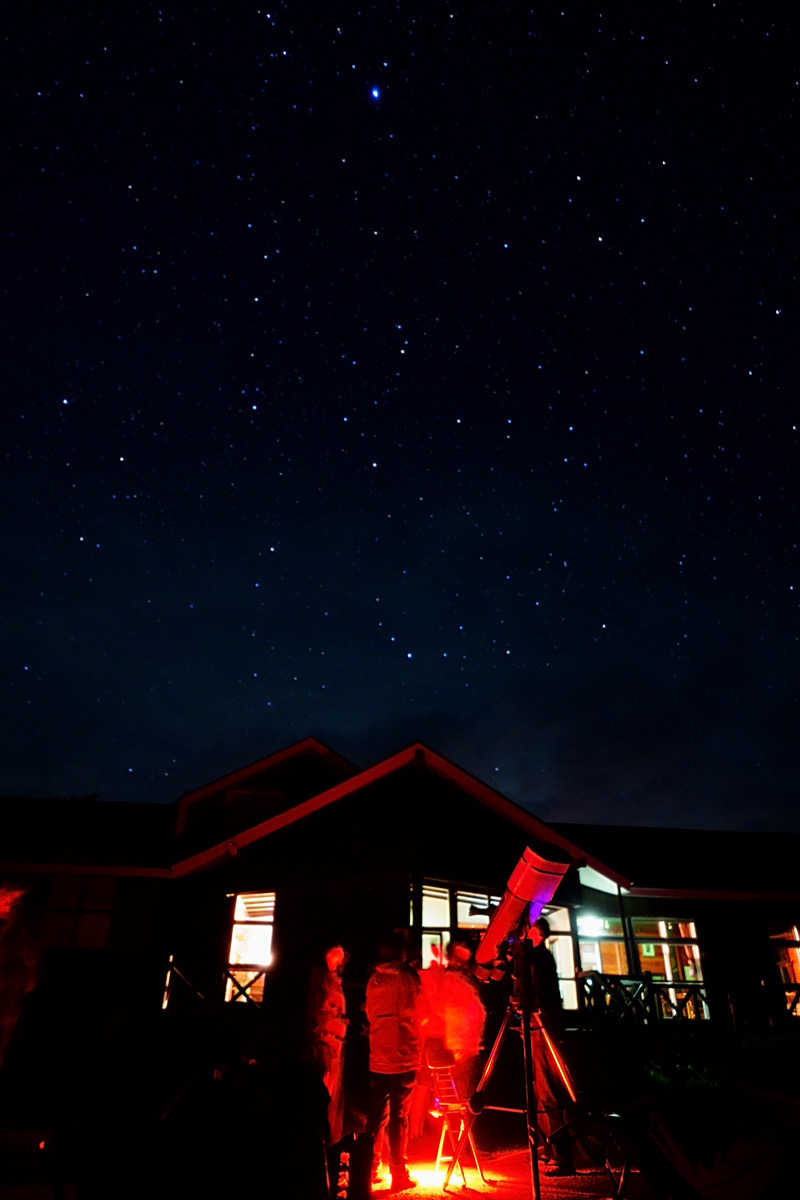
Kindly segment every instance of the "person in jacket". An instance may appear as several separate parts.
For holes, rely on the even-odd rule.
[[[417,1185],[407,1171],[408,1118],[411,1099],[421,1058],[421,1024],[423,1017],[420,980],[416,970],[408,964],[405,943],[401,935],[392,935],[380,944],[376,964],[367,981],[365,1007],[368,1026],[369,1050],[369,1100],[365,1137],[370,1160],[374,1158],[375,1147],[382,1130],[388,1126],[388,1134],[392,1192],[398,1192]]]
[[[426,1033],[426,1053],[429,1059],[442,1059],[437,1065],[447,1062],[451,1063],[453,1079],[459,1095],[462,1099],[469,1099],[479,1074],[482,1040],[486,1018],[486,1011],[471,972],[472,948],[465,942],[456,942],[448,944],[446,967],[435,961],[422,974],[422,987],[427,1009]]]
[[[448,962],[442,978],[441,995],[444,1029],[444,1045],[453,1056],[455,1066],[453,1075],[459,1095],[464,1099],[468,1099],[478,1078],[486,1011],[470,969],[472,950],[468,943],[454,942],[448,949]]]
[[[337,942],[326,949],[323,962],[312,970],[309,991],[309,1019],[311,1048],[314,1062],[329,1096],[328,1115],[329,1134],[328,1139],[329,1146],[334,1147],[343,1137],[344,1093],[343,1081],[344,1069],[344,1050],[348,1024],[345,995],[342,982],[342,974],[347,955],[342,945]]]

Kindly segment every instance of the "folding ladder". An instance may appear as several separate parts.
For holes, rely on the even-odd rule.
[[[441,1120],[442,1124],[434,1169],[438,1172],[443,1164],[451,1163],[462,1134],[467,1128],[467,1143],[472,1153],[475,1165],[483,1182],[487,1183],[470,1127],[472,1122],[464,1119],[470,1116],[469,1098],[460,1096],[454,1073],[454,1062],[452,1055],[434,1042],[432,1046],[426,1047],[426,1064],[430,1073],[434,1102],[431,1114]],[[468,1186],[460,1158],[458,1163],[464,1186]]]

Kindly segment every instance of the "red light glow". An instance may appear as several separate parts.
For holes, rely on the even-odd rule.
[[[441,1168],[437,1171],[430,1166],[418,1166],[410,1161],[408,1167],[409,1173],[416,1182],[417,1187],[429,1190],[442,1188],[445,1176],[445,1169]],[[372,1194],[376,1195],[383,1194],[389,1195],[391,1191],[391,1183],[390,1176],[387,1172],[379,1182],[374,1182],[372,1186]]]
[[[3,885],[0,888],[0,919],[6,919],[10,916],[16,902],[24,893],[24,889]]]

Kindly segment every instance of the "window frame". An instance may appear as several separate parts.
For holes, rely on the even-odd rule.
[[[790,924],[787,930],[777,933],[768,935],[773,952],[776,973],[779,987],[783,990],[786,1016],[794,1020],[800,1019],[800,922]],[[779,954],[780,950],[795,956],[796,961],[794,967],[790,967],[796,976],[795,980],[786,978],[782,969],[783,965]],[[793,938],[786,935],[791,932],[795,933]]]
[[[654,997],[659,1009],[660,1020],[670,1020],[679,1016],[686,1017],[692,1000],[696,1015],[691,1020],[710,1020],[710,1011],[707,999],[707,984],[702,941],[696,919],[692,917],[637,913],[627,917],[630,934],[630,943],[636,958],[636,965],[640,977],[650,979]],[[672,974],[672,956],[670,952],[665,960],[664,978],[655,978],[653,972],[643,966],[643,957],[639,948],[646,945],[665,947],[670,951],[674,947],[691,947],[698,972],[696,978],[690,980],[675,978]],[[689,937],[664,933],[638,933],[635,922],[649,921],[654,924],[691,926],[695,933]]]
[[[410,925],[419,938],[421,969],[426,969],[435,959],[426,952],[426,936],[438,935],[440,960],[443,964],[447,941],[462,939],[472,941],[476,934],[481,934],[488,926],[493,910],[502,901],[502,894],[487,886],[450,881],[426,876],[411,884]],[[547,917],[548,913],[564,911],[567,915],[567,928],[553,931],[547,944],[557,939],[567,939],[569,943],[568,957],[572,964],[573,975],[558,975],[564,1006],[567,1011],[576,1011],[579,1006],[577,982],[578,961],[575,950],[576,940],[574,915],[570,906],[563,904],[550,904],[543,907],[542,915]],[[426,889],[448,892],[450,921],[448,925],[423,923]],[[458,924],[458,894],[468,897],[487,897],[487,921],[484,926]]]
[[[277,898],[276,891],[228,892],[228,898],[231,903],[227,956],[224,977],[225,986],[224,1003],[250,1003],[260,1006],[264,999],[267,975],[274,961],[273,946]],[[270,931],[268,938],[269,961],[265,963],[239,961],[232,958],[235,948],[236,930],[243,927],[268,927]],[[267,915],[263,917],[237,917],[236,913],[240,900],[246,909],[245,898],[265,897],[267,906]]]
[[[419,938],[421,966],[424,970],[433,960],[433,956],[426,962],[426,936],[438,935],[441,959],[443,963],[447,943],[459,939],[470,941],[487,927],[493,910],[502,899],[502,894],[487,886],[447,880],[425,876],[416,883],[412,882],[410,890],[410,927]],[[458,902],[459,894],[473,898],[487,898],[487,920],[485,925],[458,924]],[[426,897],[426,892],[447,892],[448,924],[425,921],[425,899],[434,899],[430,895]]]
[[[590,914],[574,913],[575,937],[578,949],[578,958],[580,972],[593,971],[619,979],[630,977],[636,966],[631,963],[629,940],[625,917],[617,913],[610,915],[606,913],[599,913],[593,918],[605,922],[613,921],[619,923],[619,933],[612,933],[605,930],[599,930],[596,935],[581,932],[580,924],[582,920],[590,919]],[[625,964],[625,969],[617,972],[603,970],[603,962],[601,946],[606,944],[621,948]],[[600,969],[593,967],[587,968],[584,959],[583,948],[590,945],[598,947]]]

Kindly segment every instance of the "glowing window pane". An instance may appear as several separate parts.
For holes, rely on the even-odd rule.
[[[575,973],[573,944],[571,937],[561,935],[553,937],[547,940],[547,946],[553,955],[556,963],[558,977],[574,978]]]
[[[459,891],[456,893],[457,913],[457,926],[462,929],[478,929],[487,927],[489,923],[490,911],[490,900],[487,894]]]
[[[234,924],[232,933],[229,957],[229,963],[236,964],[256,964],[267,967],[272,961],[271,947],[273,930],[271,925],[251,924]]]
[[[641,971],[650,972],[655,980],[662,981],[701,982],[703,978],[699,947],[691,944],[672,944],[664,942],[652,942],[638,945]]]
[[[694,921],[661,918],[655,917],[633,917],[632,922],[635,937],[651,941],[661,938],[678,939],[695,939],[697,935]]]
[[[444,945],[448,935],[443,933],[433,932],[422,932],[421,963],[422,969],[426,969],[433,964],[439,965],[444,963]]]
[[[784,984],[795,984],[800,983],[800,931],[797,926],[790,926],[780,931],[770,934],[779,975]]]
[[[245,996],[232,982],[230,977],[226,980],[225,1002],[262,1002],[264,990],[263,971],[273,963],[273,927],[276,897],[274,892],[237,893],[234,902],[234,914],[228,958],[229,975],[239,981],[243,988],[247,984]],[[232,970],[233,967],[257,968],[250,970]]]
[[[603,973],[624,975],[628,973],[627,957],[624,945],[619,942],[600,942],[600,950]]]
[[[569,933],[571,928],[570,925],[569,910],[564,907],[551,907],[545,906],[541,914],[547,919],[552,933]]]
[[[622,937],[622,923],[620,918],[611,918],[588,915],[581,915],[577,920],[579,935],[592,938],[613,937]]]
[[[574,980],[560,979],[559,984],[564,1009],[569,1010],[577,1010],[578,1004],[577,987]]]
[[[628,971],[627,958],[623,942],[591,940],[582,938],[579,941],[582,968],[587,971],[597,971],[604,974],[621,975],[626,975]]]
[[[241,893],[236,896],[234,911],[234,921],[262,921],[271,923],[274,919],[275,903],[275,892],[264,892],[262,893]]]
[[[450,919],[449,889],[424,885],[422,903],[422,926],[427,927],[450,927]]]
[[[800,939],[797,927],[792,927],[784,933],[771,936],[776,957],[776,963],[781,981],[785,984],[800,984]]]

